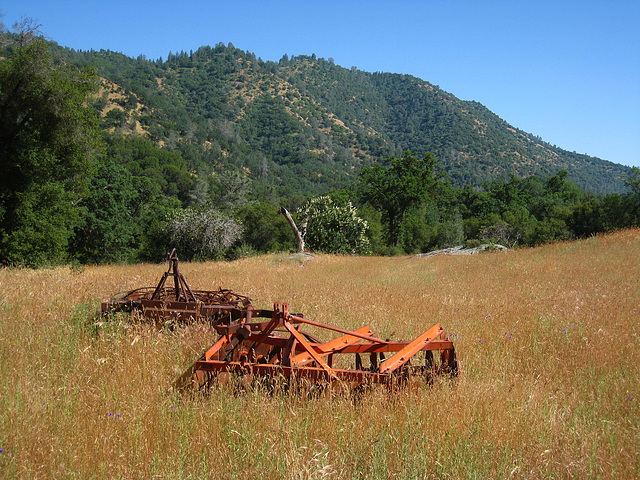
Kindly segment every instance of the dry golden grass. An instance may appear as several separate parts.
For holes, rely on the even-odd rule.
[[[640,338],[640,230],[629,230],[576,242],[470,257],[395,258],[317,257],[304,263],[279,255],[228,262],[181,264],[181,269],[194,289],[211,289],[222,286],[253,297],[255,305],[269,308],[274,301],[286,301],[310,318],[353,329],[369,323],[379,336],[410,340],[438,321],[453,337],[465,374],[455,383],[443,381],[430,388],[405,390],[393,395],[377,389],[356,404],[344,394],[310,399],[293,396],[269,395],[257,387],[240,396],[219,388],[207,396],[181,396],[167,391],[172,382],[216,337],[204,325],[168,332],[118,319],[95,328],[87,325],[100,300],[119,290],[155,284],[165,266],[147,265],[0,271],[0,478],[598,478],[638,478],[640,474]]]

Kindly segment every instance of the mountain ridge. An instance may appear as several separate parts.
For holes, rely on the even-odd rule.
[[[511,125],[478,102],[459,99],[429,82],[407,74],[362,71],[338,66],[331,60],[309,56],[284,57],[278,62],[264,62],[251,53],[218,43],[215,47],[202,47],[194,52],[170,54],[166,60],[153,61],[108,51],[78,52],[60,47],[60,51],[74,64],[95,68],[99,76],[123,89],[118,96],[98,95],[95,104],[105,128],[115,134],[146,133],[157,145],[180,152],[194,171],[203,172],[223,168],[233,168],[246,173],[255,183],[285,195],[298,191],[315,194],[347,186],[353,181],[360,166],[382,161],[405,150],[434,153],[455,186],[481,186],[484,182],[513,175],[523,178],[530,175],[551,176],[561,169],[569,172],[568,178],[581,188],[598,194],[625,191],[622,178],[631,168],[591,156],[565,151]]]

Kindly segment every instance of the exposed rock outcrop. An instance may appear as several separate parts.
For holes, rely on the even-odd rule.
[[[505,251],[510,250],[506,247],[498,244],[483,244],[479,246],[471,248],[466,248],[462,245],[452,247],[433,251],[426,253],[417,254],[418,257],[425,257],[439,255],[471,255],[484,252],[490,252]]]

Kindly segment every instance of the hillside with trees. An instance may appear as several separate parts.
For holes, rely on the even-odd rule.
[[[629,173],[629,168],[585,155],[564,151],[510,125],[477,102],[464,101],[428,82],[409,75],[361,71],[356,68],[346,69],[329,60],[312,56],[283,57],[279,62],[265,62],[248,52],[218,43],[216,47],[203,47],[193,52],[182,52],[154,61],[141,58],[133,59],[111,51],[76,52],[61,49],[60,53],[77,66],[94,68],[106,85],[93,105],[102,116],[104,127],[121,134],[140,133],[164,148],[178,150],[194,170],[207,170],[221,163],[244,171],[254,183],[288,196],[298,187],[314,194],[353,183],[355,169],[407,151],[434,153],[456,188],[468,185],[479,187],[486,181],[533,175],[548,176],[565,169],[569,179],[581,188],[596,193],[624,192],[624,184],[620,177]]]
[[[46,41],[26,22],[18,32],[2,32],[3,49],[0,61],[0,262],[7,265],[41,265],[65,262],[94,263],[159,260],[176,245],[185,259],[229,258],[263,252],[295,250],[295,237],[280,209],[285,206],[304,230],[308,249],[339,253],[376,254],[411,254],[463,243],[494,242],[513,247],[573,238],[638,224],[640,217],[640,171],[587,156],[565,152],[511,126],[476,102],[465,102],[427,82],[410,76],[345,69],[315,55],[265,62],[251,54],[223,44],[152,61],[107,51],[76,52]]]

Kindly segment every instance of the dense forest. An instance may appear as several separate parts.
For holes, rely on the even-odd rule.
[[[201,48],[194,52],[169,53],[166,59],[130,58],[115,52],[76,52],[44,40],[26,22],[18,32],[2,31],[3,49],[0,60],[0,262],[10,265],[39,265],[63,262],[98,263],[161,259],[175,245],[183,258],[219,258],[295,249],[296,241],[282,209],[290,210],[310,249],[328,252],[370,254],[409,254],[462,243],[494,242],[512,247],[579,237],[639,223],[639,170],[562,150],[507,124],[479,103],[462,101],[435,86],[412,76],[345,69],[315,55],[265,62],[228,44]]]

